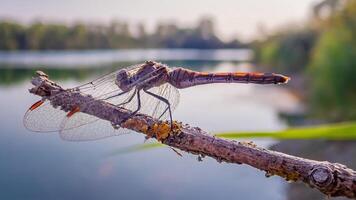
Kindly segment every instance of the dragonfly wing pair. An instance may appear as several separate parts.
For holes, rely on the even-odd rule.
[[[24,117],[24,126],[28,129],[35,132],[59,132],[60,136],[63,140],[74,141],[86,141],[99,139],[121,134],[124,133],[124,129],[114,130],[110,123],[106,121],[90,115],[84,113],[78,112],[69,117],[67,112],[64,111],[59,108],[55,108],[51,105],[50,101],[46,100],[45,102],[38,102],[35,104],[42,104],[32,110],[31,107],[26,113]]]
[[[27,129],[37,132],[59,132],[62,139],[72,141],[84,141],[95,140],[117,135],[121,135],[130,131],[124,128],[114,129],[110,122],[97,118],[97,117],[80,112],[75,112],[73,115],[58,108],[54,108],[48,99],[44,102],[38,102],[32,106],[26,113],[24,117],[24,124]],[[73,89],[92,96],[93,97],[130,110],[136,110],[138,103],[136,92],[134,89],[124,94],[118,96],[122,91],[115,83],[117,71],[116,71],[88,83],[74,88]],[[157,118],[162,115],[161,119],[166,119],[169,115],[168,111],[163,114],[162,113],[166,110],[167,106],[164,102],[141,91],[141,108],[139,112]],[[179,102],[179,93],[177,89],[169,84],[167,83],[158,87],[152,88],[149,91],[167,99],[170,103],[172,111],[175,109]],[[136,65],[125,69],[130,73],[135,73],[140,67],[140,65]],[[122,103],[127,102],[129,103],[122,104]],[[129,102],[127,101],[133,99]]]

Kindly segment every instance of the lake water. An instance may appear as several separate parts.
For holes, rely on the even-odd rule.
[[[190,49],[135,49],[129,50],[97,50],[75,51],[76,50],[68,51],[48,51],[40,52],[32,51],[4,52],[0,51],[0,63],[23,65],[31,66],[39,64],[40,65],[60,65],[62,68],[67,67],[71,68],[72,66],[81,67],[96,66],[103,63],[126,62],[135,62],[149,60],[171,61],[174,60],[193,61],[197,60],[214,61],[246,61],[251,60],[253,54],[251,50],[247,49],[224,49],[212,50]]]
[[[29,81],[37,64],[55,66],[44,70],[54,77],[58,83],[66,87],[71,87],[89,80],[113,68],[125,65],[131,60],[105,60],[102,53],[89,52],[94,62],[89,62],[80,56],[86,52],[50,52],[51,56],[58,57],[64,54],[77,59],[64,63],[51,61],[51,63],[31,58],[31,62],[13,62],[18,59],[6,58],[5,53],[1,54],[0,61],[5,61],[0,69],[1,76],[4,80],[0,81],[0,128],[0,199],[162,199],[272,199],[276,200],[285,198],[284,189],[286,183],[277,177],[265,178],[264,173],[248,166],[220,163],[207,157],[199,163],[196,156],[184,153],[181,158],[168,148],[161,148],[134,153],[112,156],[108,156],[122,147],[137,144],[142,144],[145,136],[136,133],[89,142],[63,142],[56,133],[31,133],[22,126],[22,117],[28,107],[40,98],[28,93],[27,89],[31,87]],[[204,129],[212,133],[222,131],[271,130],[285,129],[286,124],[279,116],[279,111],[295,110],[296,102],[282,86],[233,85],[217,85],[208,85],[182,90],[180,103],[174,114],[175,119]],[[184,61],[173,61],[183,59],[161,58],[165,63],[189,67],[201,71],[248,71],[253,70],[252,66],[244,61],[250,58],[240,54],[241,59],[227,59],[229,53],[225,52],[226,61],[222,55],[219,59],[207,59],[203,56],[199,59],[188,59]],[[267,147],[275,142],[271,140],[257,140],[257,144]],[[42,58],[41,54],[37,52],[35,57]],[[57,68],[63,64],[65,69]],[[47,51],[42,57],[49,56]],[[99,65],[98,59],[105,64]],[[171,57],[177,53],[171,51]],[[21,55],[11,54],[17,58]],[[81,66],[81,70],[77,68],[77,64]],[[147,55],[141,58],[148,59]]]

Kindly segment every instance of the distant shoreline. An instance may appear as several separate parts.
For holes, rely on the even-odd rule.
[[[12,51],[0,51],[0,64],[37,65],[53,65],[70,66],[77,65],[81,66],[86,65],[93,65],[118,62],[138,62],[148,60],[171,61],[177,61],[181,60],[190,61],[233,61],[244,62],[251,61],[253,57],[253,51],[249,49],[185,49],[180,48],[170,49],[155,49],[151,48],[149,49],[110,49],[112,50],[104,49],[82,50],[54,50],[34,51],[30,50]]]

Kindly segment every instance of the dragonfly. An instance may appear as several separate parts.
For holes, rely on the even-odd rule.
[[[290,78],[281,74],[269,73],[233,72],[219,72],[215,73],[203,72],[199,72],[179,67],[171,68],[164,64],[153,61],[146,61],[144,63],[123,68],[100,77],[94,80],[70,89],[70,90],[90,95],[96,100],[101,100],[132,111],[132,115],[139,113],[145,114],[162,120],[169,119],[172,125],[173,120],[172,113],[179,103],[179,89],[182,89],[204,84],[227,83],[282,84],[287,83]],[[65,111],[60,108],[51,105],[50,99],[42,99],[31,106],[25,114],[23,121],[25,127],[31,131],[40,132],[59,132],[61,138],[70,141],[82,141],[95,140],[117,135],[121,135],[130,132],[127,129],[113,125],[109,122],[79,111],[89,102],[84,102],[76,108],[70,111]],[[128,119],[121,119],[124,121]]]

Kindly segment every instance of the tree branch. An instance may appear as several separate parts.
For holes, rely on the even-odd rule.
[[[246,164],[258,169],[265,171],[267,177],[277,175],[284,178],[288,181],[301,181],[329,196],[343,196],[351,198],[356,198],[356,172],[339,163],[332,163],[325,161],[318,161],[297,157],[258,147],[251,142],[240,142],[230,141],[214,137],[199,128],[186,125],[176,122],[173,123],[173,130],[168,122],[158,120],[146,115],[140,114],[136,114],[124,122],[121,121],[131,115],[131,111],[120,107],[117,107],[107,102],[93,99],[91,96],[72,90],[66,90],[49,79],[47,75],[42,72],[37,72],[37,77],[33,78],[32,83],[35,87],[31,88],[29,92],[40,96],[45,100],[49,100],[53,106],[58,107],[65,111],[69,111],[75,108],[80,107],[80,111],[111,122],[113,124],[145,134],[148,137],[154,137],[162,143],[180,150],[201,156],[208,156],[213,158],[220,162],[224,162],[240,164]],[[87,106],[79,107],[89,101]]]

